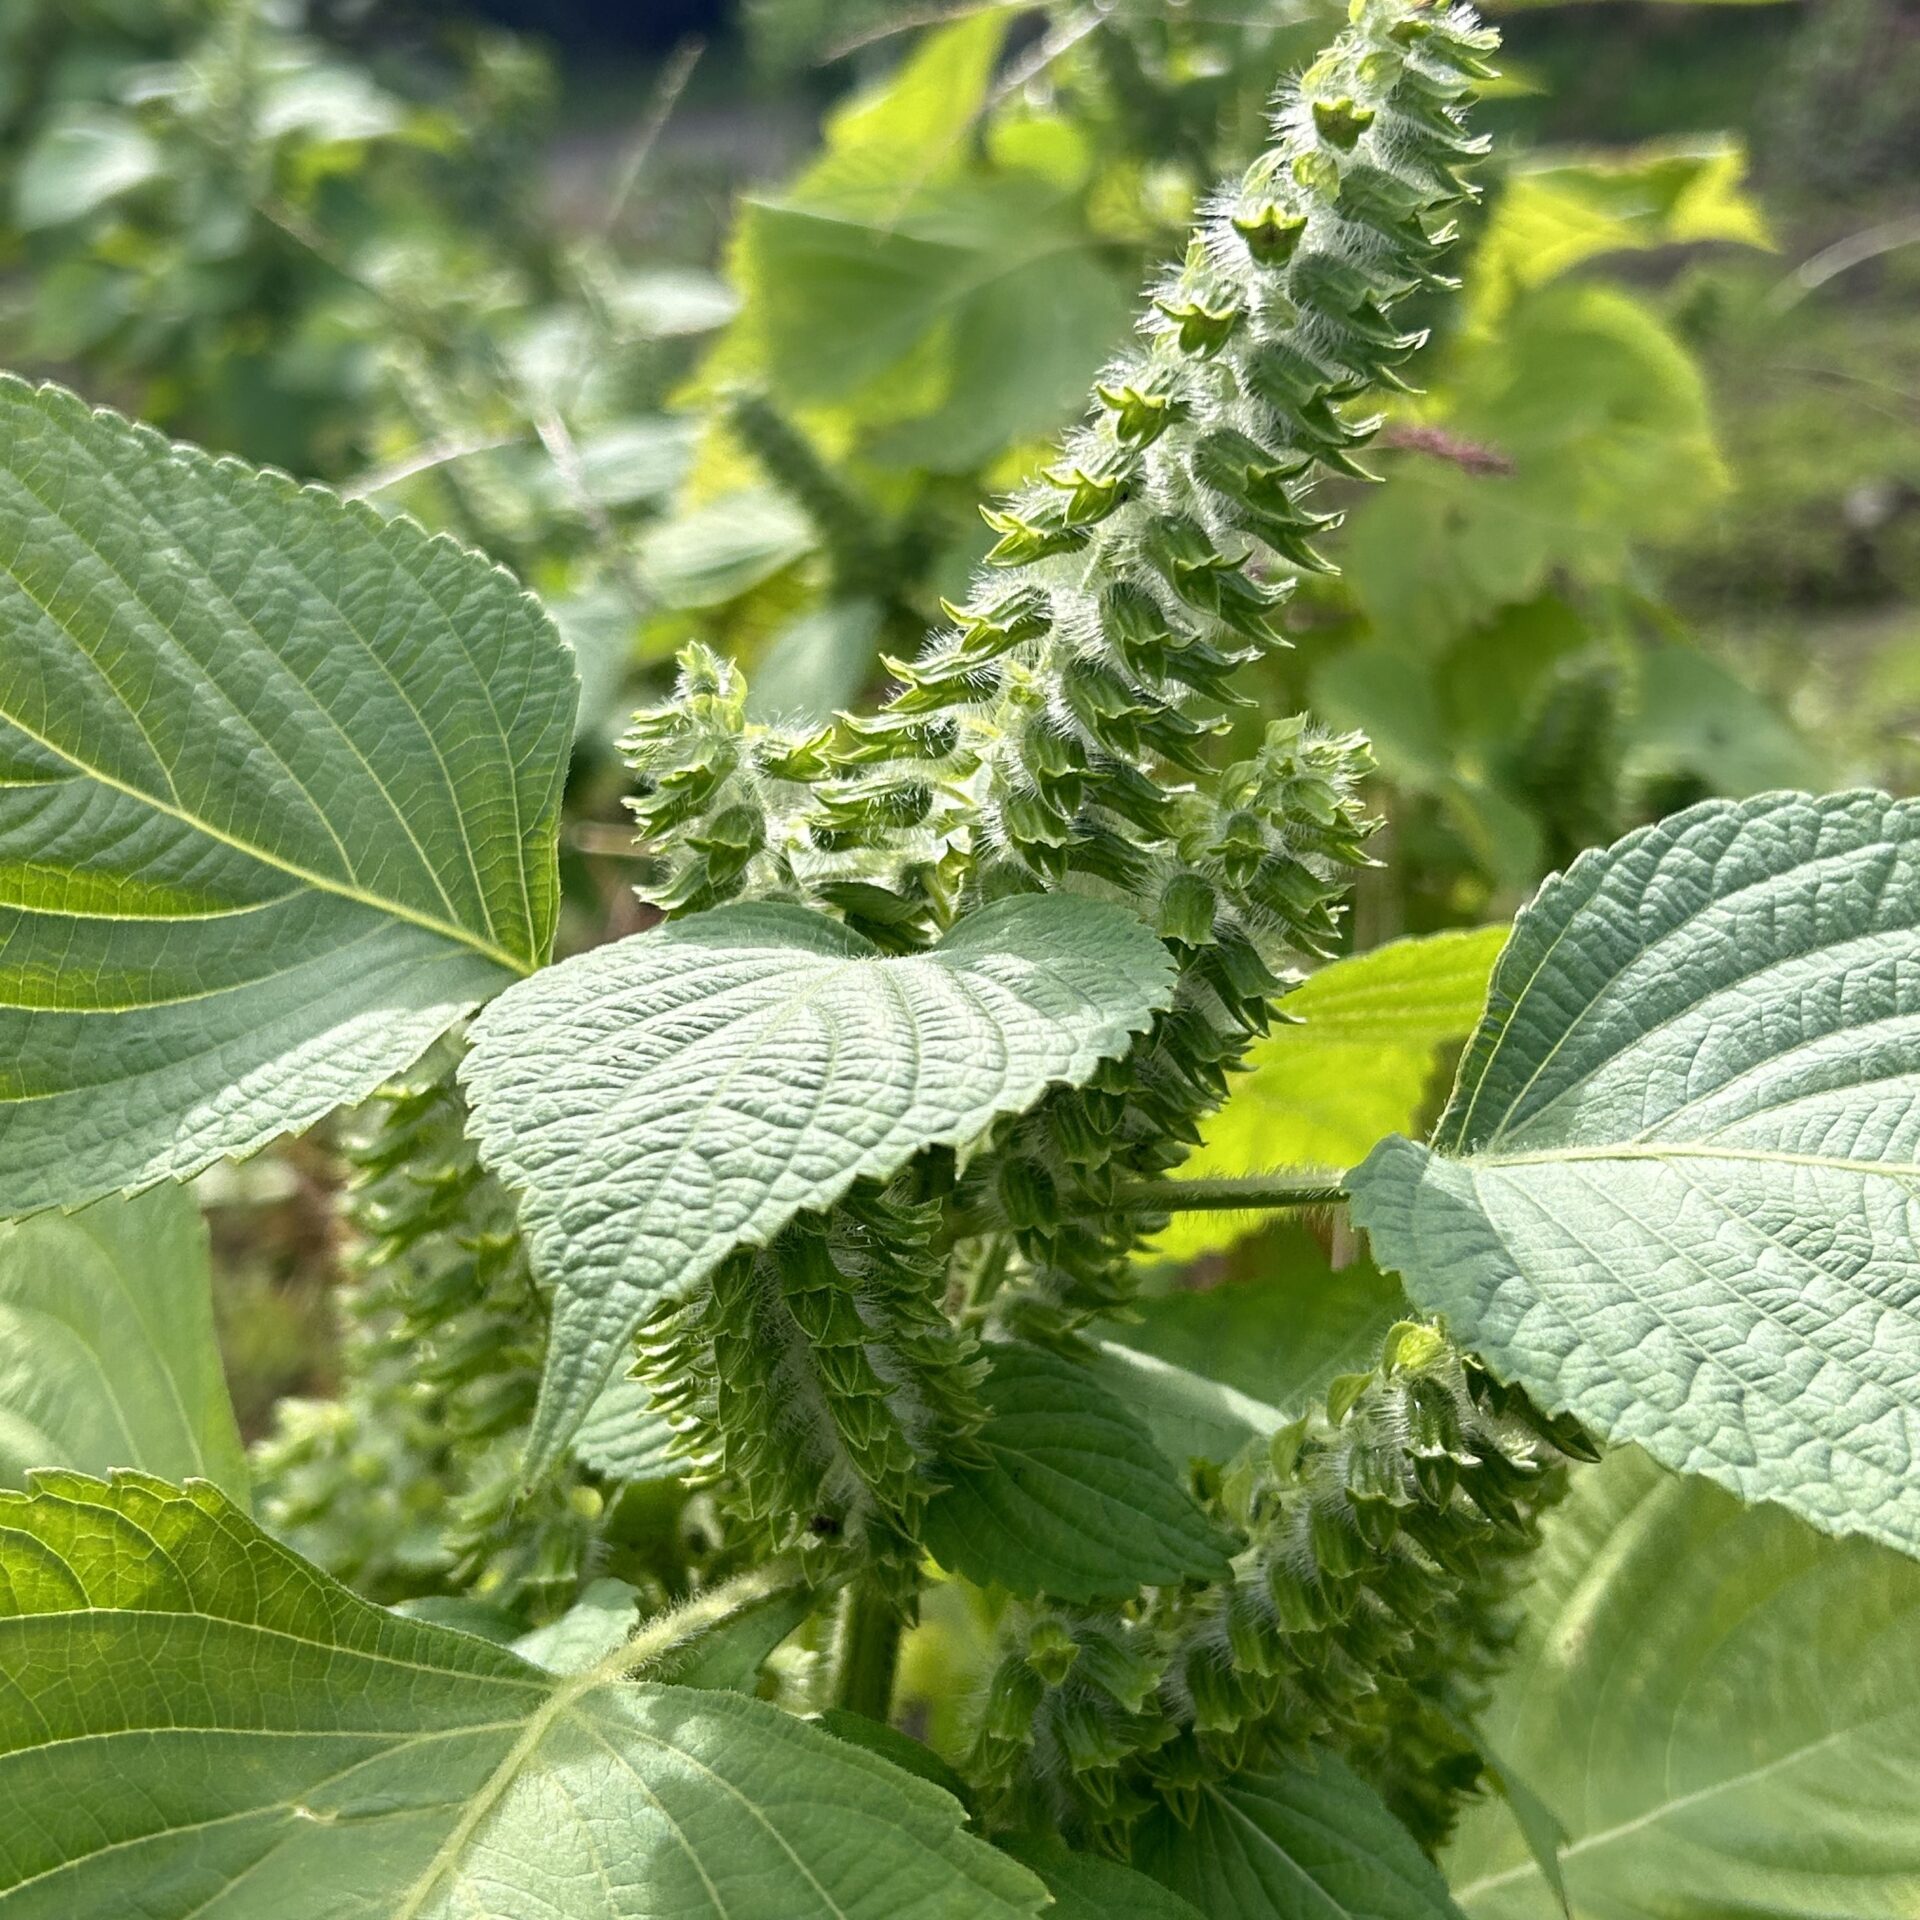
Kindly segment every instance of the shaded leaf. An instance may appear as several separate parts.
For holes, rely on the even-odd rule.
[[[1099,1344],[1089,1362],[1089,1371],[1142,1422],[1160,1453],[1169,1461],[1184,1467],[1195,1460],[1231,1461],[1251,1439],[1268,1437],[1287,1417],[1278,1409],[1216,1379],[1206,1372],[1190,1370],[1140,1349],[1105,1340]]]
[[[30,1470],[62,1466],[92,1473],[128,1466],[174,1478],[205,1477],[245,1504],[249,1477],[216,1342],[206,1228],[190,1194],[168,1185],[133,1200],[109,1199],[78,1212],[0,1228],[0,1484],[22,1486]]]
[[[1519,918],[1433,1148],[1386,1141],[1352,1180],[1354,1212],[1419,1306],[1448,1316],[1456,1336],[1544,1403],[1753,1500],[1778,1500],[1828,1532],[1863,1533],[1920,1553],[1920,1482],[1912,1468],[1920,1414],[1920,1253],[1914,1227],[1920,1104],[1920,806],[1861,792],[1818,799],[1788,794],[1701,805],[1577,860]]]
[[[819,1718],[819,1724],[832,1735],[877,1754],[899,1768],[928,1781],[947,1792],[964,1805],[969,1805],[972,1798],[964,1780],[931,1747],[894,1727],[847,1709],[829,1707]]]
[[[1102,1329],[1113,1342],[1212,1377],[1292,1418],[1321,1398],[1334,1376],[1371,1367],[1388,1328],[1407,1313],[1405,1296],[1398,1282],[1361,1258],[1335,1271],[1316,1237],[1297,1224],[1269,1229],[1251,1258],[1255,1275],[1199,1290],[1178,1290],[1134,1301],[1127,1319]]]
[[[1162,944],[1124,908],[1066,896],[1032,896],[999,902],[961,920],[932,951],[889,959],[839,922],[795,906],[736,905],[680,920],[549,968],[486,1010],[462,1068],[481,1155],[520,1195],[536,1265],[556,1285],[547,1372],[530,1446],[532,1467],[552,1459],[606,1383],[649,1307],[697,1281],[737,1245],[763,1245],[799,1213],[831,1205],[859,1178],[889,1177],[931,1144],[966,1145],[1001,1115],[1026,1110],[1051,1084],[1078,1084],[1127,1044],[1171,994],[1171,963]]]
[[[369,1094],[465,1010],[545,960],[558,907],[554,840],[576,697],[571,656],[542,613],[508,576],[450,542],[270,474],[180,448],[61,392],[0,383],[0,1061],[0,1212],[20,1213],[195,1172]]]
[[[946,1486],[928,1506],[925,1542],[938,1561],[980,1586],[996,1585],[1028,1598],[1043,1594],[1078,1602],[1120,1599],[1144,1587],[1227,1577],[1234,1543],[1207,1519],[1137,1417],[1082,1365],[1038,1348],[992,1348],[992,1366],[980,1390],[989,1415],[977,1439],[984,1460],[943,1464]]]
[[[0,1906],[15,1920],[140,1912],[144,1920],[186,1920],[220,1907],[294,1920],[672,1920],[704,1910],[739,1920],[978,1920],[1038,1914],[1040,1884],[964,1831],[950,1797],[762,1703],[735,1694],[613,1679],[604,1669],[560,1679],[483,1640],[391,1615],[360,1600],[259,1532],[204,1482],[180,1492],[141,1475],[105,1485],[63,1473],[29,1496],[0,1496],[0,1759],[11,1817],[0,1830]]]
[[[1249,1920],[1459,1920],[1439,1873],[1377,1795],[1330,1752],[1316,1751],[1309,1762],[1284,1771],[1211,1782],[1198,1789],[1199,1813],[1189,1826],[1164,1809],[1151,1813],[1135,1832],[1135,1865],[1192,1901],[1205,1914]]]
[[[1515,1658],[1484,1721],[1493,1742],[1568,1829],[1561,1865],[1577,1920],[1658,1913],[1670,1920],[1720,1920],[1728,1914],[1819,1914],[1837,1920],[1889,1920],[1906,1910],[1920,1865],[1920,1808],[1911,1786],[1920,1762],[1920,1710],[1910,1680],[1920,1656],[1920,1566],[1872,1543],[1831,1541],[1775,1507],[1746,1508],[1706,1482],[1677,1478],[1630,1449],[1579,1475],[1570,1499],[1550,1519]],[[1501,1807],[1472,1808],[1446,1861],[1456,1896],[1475,1920],[1552,1920],[1558,1908],[1541,1867]]]
[[[1104,1857],[1070,1850],[1055,1837],[1018,1836],[1001,1839],[1001,1847],[1040,1876],[1055,1899],[1048,1911],[1049,1920],[1202,1920],[1198,1909],[1172,1891],[1131,1868]]]

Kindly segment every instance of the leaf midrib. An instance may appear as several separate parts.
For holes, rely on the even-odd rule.
[[[1679,1160],[1720,1161],[1778,1166],[1792,1166],[1897,1179],[1920,1178],[1920,1163],[1866,1160],[1848,1156],[1799,1153],[1780,1149],[1727,1147],[1698,1142],[1654,1143],[1612,1144],[1539,1150],[1522,1153],[1478,1153],[1461,1156],[1462,1163],[1475,1167],[1497,1169],[1582,1162],[1663,1162]]]
[[[311,808],[348,865],[352,864],[333,821],[284,757],[220,682],[213,678],[135,581],[62,507],[46,499],[24,470],[12,473],[21,491],[49,518],[85,549],[123,587],[127,604],[139,608],[174,650],[194,667],[261,744]],[[193,574],[300,689],[312,709],[365,771],[448,909],[455,910],[443,876],[426,851],[407,816],[349,730],[297,672],[197,555],[186,553]],[[268,544],[295,577],[335,615],[369,661],[390,684],[428,742],[450,793],[457,793],[439,741],[393,668],[340,602],[319,585],[291,548],[273,545],[246,502],[231,494],[227,504]],[[49,414],[45,419],[68,446],[155,539],[164,538],[168,530],[157,522],[144,497],[101,459],[95,447]],[[79,636],[16,574],[10,574],[19,590],[39,608],[54,630],[62,634],[105,682],[121,707],[130,713],[178,801],[178,788],[172,772],[118,685]],[[496,936],[492,904],[463,818],[460,839],[490,940]],[[420,580],[421,590],[445,619],[445,611]],[[520,815],[517,782],[513,789],[516,823]],[[520,875],[524,894],[524,866]],[[489,689],[489,711],[494,711]]]
[[[467,928],[379,896],[335,878],[323,876],[221,831],[180,806],[169,804],[93,766],[68,749],[32,729],[10,712],[2,717],[19,732],[99,784],[175,820],[216,843],[318,891],[338,896],[466,947],[523,978],[537,970],[535,964]]]

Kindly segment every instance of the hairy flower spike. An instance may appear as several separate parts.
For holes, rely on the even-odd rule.
[[[1124,1855],[1132,1822],[1157,1801],[1192,1812],[1205,1782],[1331,1744],[1377,1782],[1389,1802],[1428,1847],[1439,1847],[1481,1768],[1470,1730],[1512,1633],[1511,1603],[1544,1513],[1563,1493],[1568,1459],[1592,1458],[1592,1445],[1573,1423],[1543,1420],[1528,1403],[1461,1359],[1435,1327],[1410,1322],[1392,1331],[1373,1370],[1335,1382],[1325,1403],[1246,1454],[1203,1490],[1220,1519],[1248,1537],[1234,1580],[1220,1587],[1154,1593],[1123,1614],[1050,1612],[1014,1629],[978,1724],[967,1770],[995,1818],[1024,1822],[1037,1802],[1086,1839]],[[1017,1694],[1024,1711],[1017,1723],[1003,1705]]]
[[[736,668],[696,641],[679,655],[680,673],[671,701],[636,713],[620,746],[638,777],[636,794],[627,801],[637,823],[637,837],[665,862],[666,875],[643,895],[670,915],[697,912],[742,895],[759,899],[801,898],[791,859],[805,784],[827,770],[825,730],[811,734],[749,723],[745,714],[746,688]]]
[[[517,1464],[520,1441],[538,1389],[548,1308],[533,1278],[510,1196],[480,1165],[465,1132],[465,1109],[453,1077],[458,1049],[442,1045],[403,1079],[383,1089],[346,1145],[353,1274],[341,1291],[345,1321],[344,1391],[337,1403],[282,1402],[277,1432],[255,1456],[262,1512],[283,1535],[338,1574],[380,1598],[398,1599],[449,1581],[504,1607],[543,1619],[570,1604],[598,1549],[600,1499],[588,1474],[573,1466],[523,1498]]]
[[[678,1428],[684,1452],[712,1477],[725,1480],[732,1504],[778,1548],[841,1542],[862,1549],[904,1607],[913,1591],[932,1458],[964,1459],[983,1414],[974,1390],[984,1366],[941,1308],[944,1264],[934,1249],[940,1209],[867,1183],[825,1217],[803,1217],[765,1249],[735,1253],[690,1301],[664,1306],[641,1331],[642,1365],[655,1405]]]

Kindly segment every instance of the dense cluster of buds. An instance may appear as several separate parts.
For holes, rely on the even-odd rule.
[[[451,1583],[514,1614],[542,1620],[570,1605],[594,1559],[604,1492],[577,1466],[524,1493],[516,1465],[543,1364],[548,1306],[534,1280],[510,1197],[482,1167],[465,1133],[465,1108],[453,1077],[457,1051],[447,1045],[378,1094],[345,1144],[352,1274],[341,1290],[344,1388],[337,1401],[283,1401],[276,1431],[255,1454],[261,1512],[282,1537],[364,1591],[390,1601]]]
[[[1569,1421],[1549,1421],[1459,1357],[1436,1329],[1408,1322],[1394,1330],[1374,1371],[1336,1381],[1325,1402],[1207,1481],[1211,1509],[1246,1540],[1231,1584],[1146,1594],[1131,1608],[1099,1615],[1042,1609],[1027,1621],[990,1682],[969,1770],[989,1802],[1016,1825],[1039,1803],[1093,1843],[1124,1853],[1131,1824],[1156,1804],[1191,1819],[1203,1783],[1332,1744],[1372,1778],[1417,1836],[1437,1848],[1482,1768],[1472,1724],[1513,1629],[1507,1602],[1536,1544],[1541,1515],[1562,1493],[1568,1459],[1595,1457],[1586,1436]]]
[[[941,1208],[869,1182],[825,1216],[802,1216],[766,1247],[733,1254],[690,1301],[662,1306],[641,1331],[642,1366],[656,1409],[679,1427],[702,1470],[730,1490],[732,1507],[774,1548],[853,1543],[905,1610],[917,1583],[922,1520],[936,1460],[963,1460],[982,1416],[974,1390],[984,1364],[942,1308],[946,1264],[940,1244]]]

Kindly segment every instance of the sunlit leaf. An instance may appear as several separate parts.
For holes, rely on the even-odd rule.
[[[603,1667],[561,1679],[480,1638],[397,1617],[358,1599],[258,1531],[204,1482],[181,1492],[141,1475],[104,1483],[64,1474],[0,1501],[0,1763],[10,1818],[0,1826],[0,1909],[12,1920],[136,1913],[146,1920],[189,1920],[217,1909],[303,1920],[667,1920],[703,1911],[738,1920],[1013,1920],[1040,1912],[1045,1892],[1023,1869],[963,1831],[958,1804],[936,1789],[763,1703],[733,1692],[624,1681]]]
[[[1225,1106],[1205,1122],[1205,1141],[1179,1169],[1181,1177],[1244,1175],[1288,1166],[1339,1169],[1358,1163],[1383,1136],[1415,1125],[1443,1044],[1464,1042],[1480,1015],[1493,962],[1507,936],[1503,926],[1398,941],[1321,969],[1285,998],[1282,1011],[1292,1019],[1255,1044]],[[1260,1226],[1258,1215],[1184,1213],[1151,1244],[1153,1254],[1179,1260],[1226,1246]]]
[[[1548,1406],[1754,1500],[1777,1500],[1828,1532],[1859,1533],[1920,1553],[1920,1488],[1911,1459],[1920,1410],[1920,1260],[1913,1205],[1920,1182],[1920,806],[1857,793],[1706,803],[1579,859],[1522,913],[1494,974],[1489,1006],[1431,1148],[1390,1139],[1351,1180],[1354,1212],[1418,1306],[1447,1315],[1455,1335]]]
[[[1920,1808],[1911,1787],[1920,1759],[1920,1708],[1908,1680],[1920,1658],[1920,1566],[1870,1542],[1832,1542],[1773,1506],[1746,1509],[1715,1487],[1670,1475],[1633,1450],[1580,1475],[1568,1504],[1551,1518],[1516,1655],[1485,1724],[1499,1754],[1552,1809],[1568,1835],[1560,1857],[1576,1920],[1609,1920],[1655,1912],[1674,1920],[1719,1920],[1732,1913],[1822,1914],[1837,1920],[1887,1920],[1903,1911],[1920,1867]],[[1553,1920],[1559,1908],[1544,1874],[1503,1807],[1489,1803],[1471,1810],[1445,1863],[1457,1898],[1475,1920]]]
[[[129,1466],[172,1478],[205,1477],[244,1505],[249,1478],[215,1336],[207,1234],[198,1209],[186,1191],[168,1184],[134,1200],[108,1199],[71,1215],[48,1215],[0,1230],[0,1484],[20,1487],[31,1470],[62,1466],[93,1473]]]
[[[0,1212],[21,1213],[200,1171],[362,1097],[413,1059],[462,1012],[545,960],[558,912],[554,840],[576,701],[573,662],[549,621],[508,576],[451,542],[279,477],[174,446],[57,390],[5,381],[0,398]]]
[[[1058,894],[1010,899],[967,916],[931,951],[888,959],[841,923],[798,907],[742,904],[687,918],[550,967],[486,1010],[462,1070],[482,1156],[519,1194],[536,1264],[556,1288],[547,1374],[531,1445],[536,1464],[561,1447],[616,1369],[645,1311],[698,1280],[736,1246],[764,1244],[799,1213],[830,1206],[858,1179],[890,1176],[928,1145],[970,1143],[1000,1115],[1025,1110],[1052,1084],[1078,1084],[1125,1047],[1172,991],[1172,965],[1162,944],[1124,908]]]

